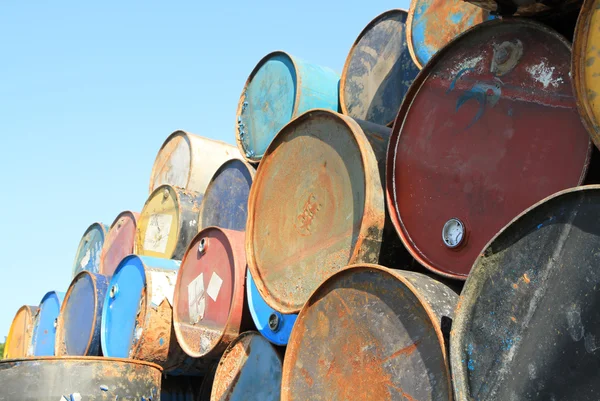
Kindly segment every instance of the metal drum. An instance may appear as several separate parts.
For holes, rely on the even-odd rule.
[[[160,366],[139,361],[92,357],[47,357],[45,358],[4,360],[0,362],[0,400],[21,401],[35,400],[40,401],[89,401],[112,400],[160,400],[161,373]]]
[[[246,286],[248,305],[251,314],[256,327],[263,336],[275,345],[283,346],[287,345],[292,329],[298,314],[282,314],[269,307],[260,294],[249,270],[246,277]]]
[[[65,293],[52,291],[45,294],[40,303],[34,319],[34,325],[32,337],[31,348],[27,355],[36,356],[54,356],[55,346],[55,339],[58,317]]]
[[[202,196],[198,193],[167,185],[163,185],[157,188],[150,196],[145,204],[138,221],[135,243],[135,253],[144,256],[181,260],[191,240],[197,232],[198,226],[198,215]]]
[[[314,110],[301,115],[281,130],[263,157],[250,193],[246,245],[248,264],[259,291],[269,306],[281,313],[297,313],[320,283],[333,273],[350,263],[361,262],[378,262],[385,219],[384,194],[382,187],[386,148],[390,133],[389,128],[365,122],[358,122],[351,118],[328,110]]]
[[[375,265],[355,265],[338,272],[324,282],[312,295],[300,313],[289,341],[284,361],[281,400],[340,400],[452,400],[451,379],[447,354],[449,330],[458,296],[443,284],[419,273],[390,269]]]
[[[102,312],[109,281],[106,276],[83,271],[76,276],[69,287],[62,305],[58,320],[55,345],[55,356],[62,356],[69,355],[74,356],[100,356],[100,331]]]
[[[281,392],[282,358],[276,348],[257,332],[247,332],[242,334],[228,347],[220,361],[216,371],[212,388],[211,401],[217,401],[225,400],[232,401],[279,401]]]
[[[8,359],[21,358],[30,356],[29,350],[33,333],[34,321],[34,317],[39,307],[33,306],[23,305],[17,312],[11,324],[5,344],[2,359]]]
[[[600,283],[600,227],[597,222],[600,211],[600,186],[595,185],[567,190],[551,196],[520,215],[508,225],[489,243],[475,263],[471,274],[465,285],[452,329],[451,346],[451,360],[456,399],[461,400],[561,400],[596,401],[600,392],[598,374],[600,366],[600,298],[598,294]]]
[[[550,194],[580,184],[586,175],[591,148],[589,137],[580,120],[570,82],[570,46],[563,38],[543,25],[521,19],[489,21],[462,35],[432,59],[417,79],[398,114],[388,152],[387,177],[387,200],[392,220],[407,249],[423,266],[442,275],[464,280],[484,245],[505,225],[519,213]]]
[[[100,268],[100,257],[106,235],[108,231],[109,227],[102,223],[93,223],[85,232],[80,241],[75,258],[73,269],[72,277],[75,277],[80,271],[89,271],[93,273],[98,273]]]
[[[245,305],[245,287],[246,261],[244,247],[244,232],[209,227],[198,234],[192,242],[182,262],[175,289],[173,314],[176,337],[183,350],[192,358],[201,358],[205,365],[219,358],[225,349],[251,321]]]
[[[152,169],[149,192],[153,192],[162,185],[169,185],[182,188],[203,194],[213,174],[224,161],[234,158],[242,158],[236,147],[223,142],[202,137],[180,130],[173,133],[166,139],[158,153]]]
[[[464,0],[411,0],[407,24],[407,40],[409,50],[414,62],[419,68],[423,68],[433,55],[443,48],[455,38],[472,27],[483,22],[494,18],[489,12],[469,3]]]
[[[124,211],[118,215],[112,224],[105,239],[100,258],[100,273],[110,278],[118,265],[124,257],[134,253],[134,244],[137,227],[137,223],[141,214],[136,212]]]
[[[219,168],[211,180],[205,193],[200,210],[198,226],[200,230],[212,226],[228,229],[241,231],[245,231],[247,218],[247,209],[249,192],[255,175],[255,169],[249,164],[243,161],[237,159],[233,159],[226,162]]]
[[[247,81],[238,104],[236,124],[236,136],[238,147],[245,158],[251,162],[259,162],[276,134],[291,120],[310,109],[323,108],[338,111],[338,93],[339,75],[331,69],[307,63],[284,52],[278,51],[269,54],[262,59],[254,69]]]
[[[406,29],[407,11],[397,9],[385,12],[371,21],[358,37],[352,47],[346,60],[340,83],[340,105],[343,113],[354,118],[373,122],[382,125],[392,125],[402,101],[410,85],[419,71],[411,58],[406,39]]]
[[[582,0],[494,0],[465,0],[484,9],[499,15],[513,15],[527,17],[545,15],[552,15],[565,13],[576,9],[581,6]]]

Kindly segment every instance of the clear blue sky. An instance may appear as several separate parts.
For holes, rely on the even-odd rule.
[[[0,199],[0,270],[3,284],[0,293],[0,342],[6,334],[15,313],[22,304],[37,305],[48,290],[67,290],[77,245],[85,229],[95,220],[110,224],[121,210],[141,210],[148,195],[149,176],[155,156],[164,139],[174,130],[181,129],[234,144],[234,125],[237,102],[247,76],[262,57],[273,50],[283,50],[308,61],[341,71],[350,46],[367,23],[381,12],[394,8],[408,8],[409,0],[341,1],[305,0],[301,2],[256,0],[250,1],[100,1],[22,1],[4,2],[0,16],[0,118],[2,195]]]

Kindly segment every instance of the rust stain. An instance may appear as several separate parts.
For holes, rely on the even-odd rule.
[[[515,317],[513,316],[512,315],[511,319],[515,324],[517,321]]]
[[[407,393],[405,392],[404,392],[402,388],[390,384],[390,387],[394,388],[397,391],[408,401],[418,401]]]
[[[298,225],[294,225],[296,229],[300,235],[306,236],[311,234],[311,226],[314,219],[321,208],[321,204],[318,203],[316,198],[314,194],[310,194],[303,207],[303,210],[300,215],[297,215]]]
[[[511,286],[515,289],[518,289],[518,285],[519,284],[515,283]]]
[[[385,359],[384,358],[384,362],[402,355],[405,356],[411,355],[416,349],[420,343],[421,341],[422,340],[417,340],[417,341],[410,345],[402,348],[391,355]]]
[[[526,284],[529,284],[531,280],[530,279],[526,273],[523,274],[523,279]]]
[[[314,382],[309,373],[305,368],[299,368],[300,372],[302,375],[308,386],[312,387]]]

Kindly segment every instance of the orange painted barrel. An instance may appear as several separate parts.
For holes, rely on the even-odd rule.
[[[38,306],[33,306],[23,305],[17,312],[10,327],[4,348],[3,359],[12,359],[25,357],[29,356],[29,349],[33,333],[34,317],[38,310]]]

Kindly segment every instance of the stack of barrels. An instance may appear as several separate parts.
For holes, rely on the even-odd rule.
[[[469,0],[413,0],[409,11],[393,10],[381,14],[365,27],[352,46],[341,75],[279,51],[265,56],[250,74],[239,101],[235,123],[236,147],[181,131],[173,132],[161,146],[151,173],[149,197],[140,212],[124,211],[110,226],[95,222],[85,231],[75,257],[72,281],[66,292],[49,291],[38,306],[22,306],[13,320],[0,369],[0,386],[6,399],[262,400],[597,400],[600,396],[600,194],[595,145],[600,145],[600,105],[595,94],[600,85],[600,1]]]

